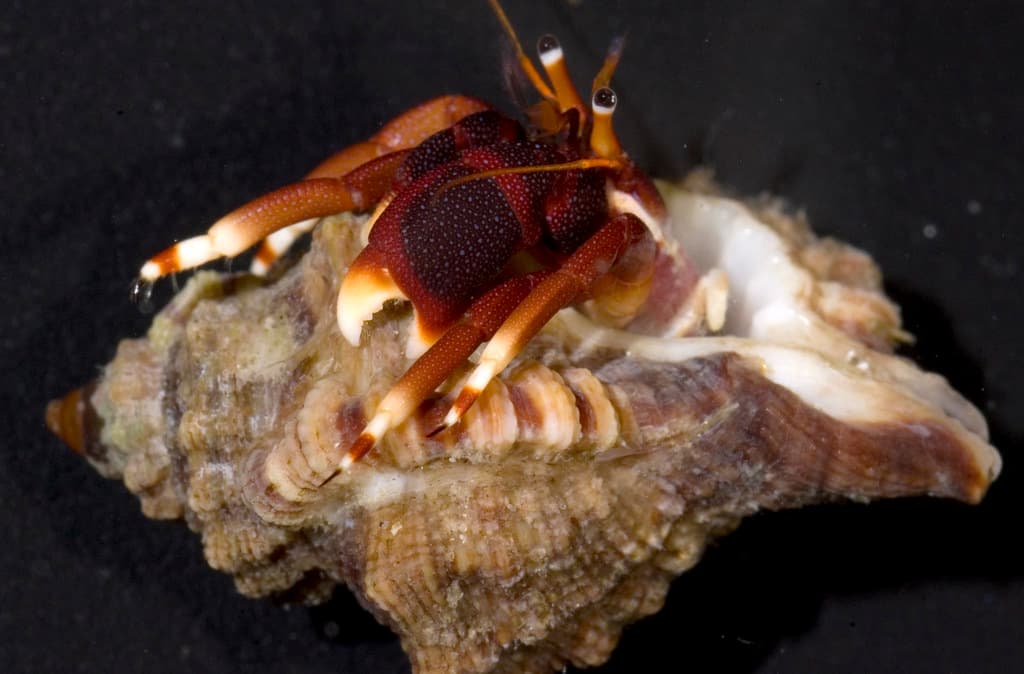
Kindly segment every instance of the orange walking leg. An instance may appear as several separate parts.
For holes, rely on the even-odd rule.
[[[324,483],[349,467],[367,453],[386,432],[396,427],[412,415],[420,404],[461,364],[467,359],[480,344],[490,338],[511,313],[548,273],[539,272],[506,280],[480,297],[472,303],[462,320],[449,328],[403,375],[392,387],[381,401],[367,425],[343,458],[338,468]]]
[[[313,178],[280,188],[258,198],[221,218],[204,234],[178,242],[149,259],[140,269],[140,281],[150,283],[165,275],[195,267],[220,257],[231,257],[239,254],[277,229],[294,222],[352,210],[366,210],[384,196],[408,151],[399,151],[374,159],[340,178]]]
[[[411,109],[389,122],[368,140],[350,146],[330,156],[306,175],[305,179],[342,177],[364,164],[386,154],[415,147],[431,135],[452,125],[471,114],[491,108],[488,104],[478,99],[459,95],[447,95],[430,100]],[[313,217],[277,230],[268,236],[256,251],[250,269],[254,274],[263,275],[291,246],[297,239],[314,227],[318,219]]]
[[[512,312],[490,340],[480,359],[436,433],[458,422],[491,380],[507,366],[533,336],[560,310],[588,291],[596,281],[607,274],[611,274],[627,285],[649,285],[653,271],[655,247],[650,230],[633,214],[621,214],[611,219],[576,250],[559,269],[543,280]],[[623,291],[620,282],[607,285],[614,292]]]

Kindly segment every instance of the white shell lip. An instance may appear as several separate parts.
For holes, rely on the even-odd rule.
[[[913,423],[917,420],[932,420],[948,428],[969,447],[980,470],[994,479],[1001,470],[1001,456],[988,442],[988,427],[982,414],[939,375],[923,371],[906,358],[873,350],[826,322],[810,303],[818,280],[794,258],[789,243],[740,201],[661,185],[669,214],[664,237],[677,242],[702,273],[718,268],[728,277],[729,297],[722,336],[692,337],[650,337],[597,325],[571,309],[560,313],[556,320],[579,340],[580,348],[611,347],[647,359],[676,362],[723,352],[735,353],[757,363],[766,378],[798,395],[807,404],[845,423]]]

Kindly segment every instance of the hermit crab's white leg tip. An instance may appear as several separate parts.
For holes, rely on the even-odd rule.
[[[472,405],[480,394],[503,367],[505,366],[496,360],[487,359],[486,348],[481,360],[464,385],[455,402],[449,410],[436,432],[455,425]]]
[[[484,390],[499,371],[499,364],[495,361],[488,360],[480,363],[470,376],[466,383],[465,388],[479,392]]]
[[[222,256],[215,248],[210,236],[204,234],[181,241],[176,246],[178,265],[182,270],[196,267]]]
[[[449,428],[457,423],[460,419],[460,415],[454,407],[449,410],[444,419],[439,429]]]
[[[391,429],[392,425],[392,414],[388,411],[378,411],[366,426],[362,433],[363,435],[372,436],[375,442],[385,435],[385,433]]]
[[[250,273],[256,276],[266,276],[271,266],[267,264],[264,261],[257,258],[252,261],[250,265]]]
[[[205,263],[223,256],[209,233],[183,240],[172,246],[162,253],[146,262],[140,270],[140,276],[143,281],[151,282],[167,274],[197,267]]]
[[[266,275],[273,263],[287,252],[297,239],[314,228],[320,218],[311,218],[294,224],[272,233],[265,238],[260,251],[250,264],[250,272],[259,276]]]
[[[140,277],[143,281],[152,282],[160,278],[161,274],[161,270],[159,265],[151,261],[147,261],[142,267],[140,271]]]

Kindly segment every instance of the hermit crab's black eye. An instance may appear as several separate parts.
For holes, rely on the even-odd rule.
[[[561,51],[561,47],[559,42],[555,36],[550,34],[546,34],[539,39],[537,45],[537,49],[538,53],[542,59],[549,53]]]
[[[601,87],[594,92],[592,100],[592,107],[597,112],[608,114],[614,111],[617,104],[617,97],[614,91],[608,87]]]

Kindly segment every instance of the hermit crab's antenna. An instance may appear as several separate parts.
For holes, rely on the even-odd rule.
[[[623,168],[623,162],[617,159],[600,157],[591,157],[577,160],[553,164],[542,164],[507,167],[485,170],[455,178],[442,185],[435,194],[435,198],[445,190],[467,182],[504,175],[593,169],[598,168],[619,169]]]
[[[621,57],[625,42],[625,36],[620,36],[613,39],[602,67],[594,78],[592,85],[592,94],[601,88],[609,86],[613,74]]]
[[[489,0],[489,4],[496,15],[506,34],[511,41],[516,52],[517,59],[521,67],[535,88],[544,99],[553,102],[558,102],[558,99],[549,86],[537,70],[529,56],[525,53],[512,25],[500,4],[498,0]]]
[[[559,112],[564,113],[573,109],[578,110],[582,119],[587,119],[587,112],[579,94],[569,75],[561,45],[553,35],[545,35],[538,40],[537,49],[540,60],[551,83],[550,88],[524,51],[514,29],[498,0],[488,0],[493,10],[514,47],[520,66],[540,94],[549,104],[557,106]],[[591,98],[590,148],[599,157],[615,161],[623,155],[622,148],[612,125],[612,116],[617,103],[616,94],[608,85],[621,56],[625,41],[624,37],[617,37],[612,42],[602,67],[593,80]]]
[[[537,44],[538,55],[551,86],[545,81],[523,49],[516,33],[498,0],[488,0],[491,6],[516,51],[517,60],[530,81],[545,100],[557,107],[558,111],[563,113],[572,109],[578,110],[581,115],[585,115],[585,107],[579,94],[569,75],[561,45],[553,35],[548,34],[541,37]]]

